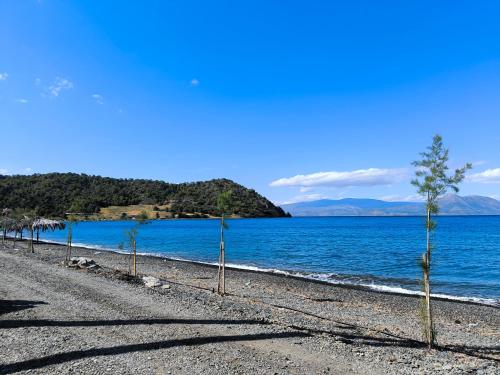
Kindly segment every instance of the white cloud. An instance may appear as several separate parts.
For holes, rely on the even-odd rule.
[[[500,183],[500,168],[495,168],[497,169],[488,169],[482,172],[477,173],[468,175],[466,179],[466,180],[470,182],[483,183]]]
[[[200,83],[200,81],[198,79],[194,78],[190,81],[190,85],[193,87],[195,87],[199,85]]]
[[[65,90],[69,90],[73,88],[73,83],[67,79],[63,78],[57,77],[54,82],[53,84],[48,87],[48,92],[50,96],[57,97],[60,95],[61,91]]]
[[[9,170],[4,168],[0,168],[0,175],[9,175],[10,173],[10,171]]]
[[[289,186],[311,187],[316,186],[339,187],[365,186],[388,185],[401,181],[409,176],[407,169],[388,169],[370,168],[361,170],[338,172],[339,171],[321,172],[305,175],[297,175],[292,177],[279,179],[271,182],[270,186],[276,187]]]
[[[0,81],[3,81],[7,79],[9,75],[8,74],[4,72],[5,73],[0,73]]]
[[[24,104],[28,103],[28,100],[23,98],[18,98],[20,99],[16,99],[15,102],[17,103]]]
[[[280,204],[289,204],[301,202],[305,202],[318,200],[323,199],[328,199],[329,197],[325,195],[321,194],[318,194],[314,193],[316,194],[300,195],[296,196],[286,201],[279,203]]]
[[[485,164],[488,162],[484,160],[479,160],[474,162],[473,161],[472,165],[474,168]]]
[[[25,167],[25,172],[29,174],[32,172],[32,168],[28,167],[26,169]]]
[[[92,97],[96,102],[96,103],[101,105],[104,104],[104,100],[103,96],[102,96],[98,94],[93,94]]]
[[[34,80],[36,86],[39,86],[41,83],[41,79],[40,78],[36,78],[35,81]]]
[[[314,188],[310,187],[301,187],[299,191],[302,193],[304,193],[312,190]]]

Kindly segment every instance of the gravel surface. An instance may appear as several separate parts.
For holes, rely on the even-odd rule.
[[[99,267],[68,267],[62,264],[65,252],[62,246],[50,244],[36,245],[34,254],[27,254],[25,242],[17,242],[15,249],[10,241],[0,246],[0,373],[98,374],[374,374],[500,374],[500,308],[475,304],[438,300],[434,304],[439,347],[429,352],[422,343],[417,316],[419,299],[409,296],[375,292],[359,288],[335,286],[278,275],[238,270],[226,270],[226,297],[215,294],[217,271],[215,267],[148,256],[140,256],[138,262],[139,278],[127,276],[129,256],[123,254],[79,248],[74,249],[74,255],[92,259]],[[159,278],[162,286],[151,288],[144,286],[143,275]]]

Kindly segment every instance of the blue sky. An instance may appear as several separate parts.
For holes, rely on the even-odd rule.
[[[354,1],[251,1],[125,1],[2,0],[0,10],[0,174],[17,174],[71,171],[117,177],[149,178],[180,182],[226,177],[252,188],[278,203],[319,198],[364,197],[391,199],[413,199],[414,189],[409,185],[411,161],[429,144],[434,133],[440,133],[451,150],[451,166],[457,167],[470,160],[475,166],[461,192],[500,197],[500,4],[496,1]]]

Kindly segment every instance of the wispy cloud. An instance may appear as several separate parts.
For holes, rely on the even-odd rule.
[[[57,77],[54,82],[54,83],[49,86],[48,89],[48,94],[53,97],[58,97],[62,91],[72,89],[74,86],[72,82],[65,78],[63,78]]]
[[[370,186],[385,185],[389,185],[403,180],[408,177],[408,169],[388,169],[370,168],[360,170],[337,172],[339,171],[321,172],[304,175],[298,175],[291,177],[279,179],[271,182],[270,186],[277,187],[290,186],[311,187],[315,186],[336,187]]]
[[[474,168],[485,164],[488,162],[484,160],[477,160],[479,161],[472,162],[472,165]]]
[[[4,72],[5,73],[0,73],[0,81],[2,81],[6,80],[9,76],[8,74]]]
[[[300,195],[293,197],[286,201],[281,202],[278,204],[289,204],[301,202],[306,202],[318,200],[323,199],[328,199],[328,196],[322,194],[318,194],[314,194]]]
[[[500,183],[500,168],[496,168],[494,169],[488,169],[482,172],[477,173],[468,175],[466,179],[466,180],[470,182],[481,183]]]
[[[0,168],[0,175],[9,175],[10,173],[10,171],[9,170],[4,168]]]
[[[199,85],[200,83],[200,81],[198,79],[194,78],[190,81],[190,86],[195,87]]]
[[[39,78],[35,78],[34,84],[37,86],[39,86],[41,83],[41,79]]]
[[[17,103],[24,104],[28,103],[28,100],[23,98],[21,98],[13,100]]]
[[[95,101],[98,104],[103,105],[104,103],[104,99],[102,95],[98,94],[93,94],[92,97]]]

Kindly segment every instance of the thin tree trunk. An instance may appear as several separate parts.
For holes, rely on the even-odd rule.
[[[30,230],[30,234],[29,249],[31,253],[34,253],[34,231],[31,227]]]
[[[137,276],[137,269],[136,252],[136,243],[134,239],[133,256],[133,266],[134,276]]]
[[[66,258],[66,262],[69,262],[71,258],[72,244],[72,229],[70,226],[68,229],[67,245]]]
[[[18,234],[17,229],[14,233],[13,246],[14,247],[15,247],[17,238],[17,232]]]
[[[132,256],[132,251],[129,251],[128,268],[128,274],[131,275],[132,275],[132,261],[133,263]]]
[[[225,293],[225,282],[224,277],[225,272],[224,245],[224,214],[223,216],[222,214],[220,223],[221,227],[220,238],[220,249],[219,258],[218,281],[218,293],[222,295]]]
[[[426,336],[429,350],[431,349],[434,343],[433,330],[433,322],[431,305],[430,294],[431,290],[430,285],[431,245],[430,241],[431,221],[431,216],[430,207],[427,210],[427,245],[425,257],[424,272],[424,285],[426,308]]]
[[[221,284],[222,266],[222,242],[220,242],[219,251],[218,270],[218,285],[217,290],[220,295],[221,292]]]
[[[39,233],[40,229],[38,228],[37,227],[36,241],[37,245],[39,242]]]
[[[71,260],[72,254],[72,235],[70,236],[69,247],[69,260]]]
[[[225,295],[225,244],[223,241],[222,246],[222,295]]]
[[[7,229],[6,231],[6,224],[7,220],[8,219],[4,218],[3,223],[2,244],[3,246],[5,243]]]

